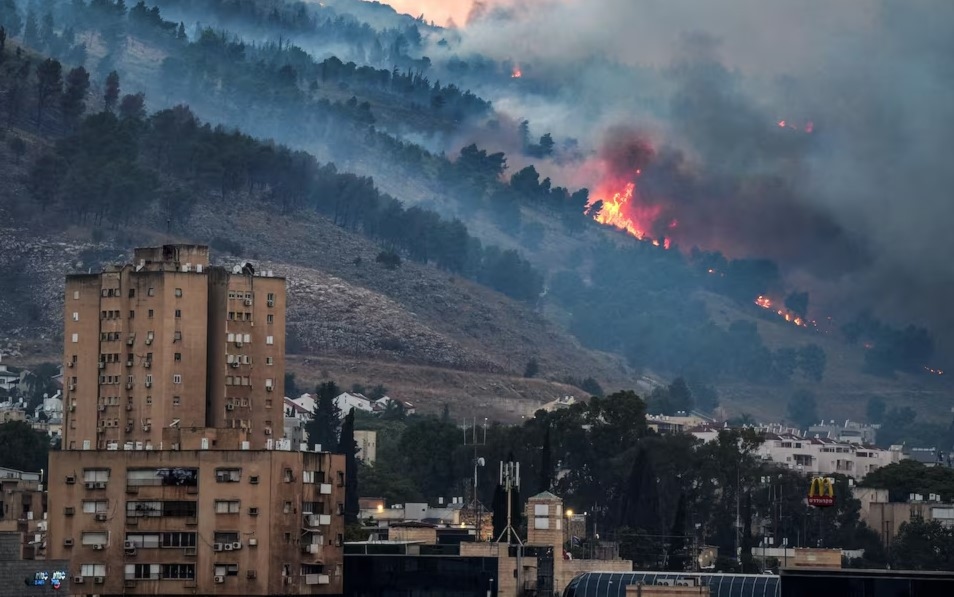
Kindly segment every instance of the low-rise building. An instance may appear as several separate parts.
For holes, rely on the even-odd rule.
[[[356,393],[343,392],[333,400],[336,406],[340,411],[342,419],[353,409],[370,413],[374,412],[375,408],[375,402],[360,393]]]
[[[818,424],[810,426],[808,430],[808,436],[824,438],[840,442],[864,445],[874,445],[876,441],[876,436],[879,426],[870,425],[848,420],[841,424],[837,424],[833,419],[827,422],[823,421]]]
[[[924,495],[918,494],[909,494],[904,501],[891,501],[888,490],[864,487],[853,488],[853,496],[861,502],[860,519],[881,536],[883,542],[886,546],[894,540],[902,524],[917,519],[928,521],[937,521],[949,528],[954,528],[954,504],[941,502],[939,494]]]
[[[376,461],[376,444],[377,432],[372,430],[354,430],[354,437],[358,450],[356,456],[357,459],[362,461],[372,466]]]

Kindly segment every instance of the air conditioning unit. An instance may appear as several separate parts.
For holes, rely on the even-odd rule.
[[[124,541],[124,549],[128,550],[132,549],[136,549],[136,546],[134,542],[130,541]]]
[[[247,306],[251,306],[252,304],[252,300],[250,299],[245,299],[244,301],[244,305]]]
[[[99,405],[98,406],[98,411],[101,412],[105,411],[106,405],[102,404],[101,404]]]
[[[270,307],[274,307],[274,300],[268,300],[267,302],[267,306]]]
[[[232,551],[233,549],[233,544],[231,543],[227,543],[223,544],[223,550],[226,551]]]
[[[235,407],[234,408],[234,404],[228,403],[230,404],[226,404],[226,410],[229,411],[233,411]]]
[[[94,488],[97,489],[106,489],[106,482],[94,482]]]
[[[143,364],[145,368],[151,368],[151,362],[150,360],[146,360]]]
[[[98,433],[101,434],[105,433],[105,427],[99,427],[97,430]]]
[[[73,475],[67,475],[66,478],[66,483],[71,485],[76,483],[76,477]]]
[[[94,482],[86,482],[85,484],[85,488],[88,489],[95,489],[96,487],[96,483]]]
[[[309,544],[305,546],[305,551],[310,554],[318,554],[321,552],[322,546],[318,544]]]
[[[144,432],[149,432],[151,429],[151,425],[147,424],[146,424],[142,426]]]
[[[197,554],[197,549],[194,547],[189,547],[184,549],[184,555],[188,557],[195,557]]]
[[[84,582],[84,577],[82,576],[76,576],[72,579],[73,584],[83,584]]]
[[[247,570],[247,574],[246,575],[247,579],[255,579],[257,578],[257,574],[256,570]]]
[[[66,547],[72,547],[75,541],[71,538],[66,538],[68,539],[64,539],[63,545]]]
[[[105,362],[101,361],[99,363],[99,369],[104,369],[105,367]]]
[[[264,430],[265,435],[270,435],[272,434],[272,430],[270,427],[266,427]]]
[[[217,584],[222,584],[226,581],[224,576],[215,575],[217,576],[214,576],[214,582]]]
[[[75,512],[75,508],[71,506],[69,506],[64,508],[64,515],[68,516],[72,516]]]
[[[99,513],[95,514],[95,520],[101,522],[105,522],[107,519],[107,515],[104,513]]]
[[[68,389],[71,391],[75,391],[76,387],[75,384],[69,384]]]
[[[213,551],[218,552],[223,551],[223,544],[221,543],[213,543]]]
[[[249,510],[249,515],[252,516],[257,516],[259,512],[258,513],[259,509],[256,507],[250,507]]]
[[[151,338],[147,338],[145,342],[146,345],[151,345],[153,341]],[[132,343],[131,339],[130,341],[130,345]]]
[[[253,547],[257,546],[257,539],[255,538],[250,538],[248,541],[248,545],[251,547]]]
[[[241,541],[236,541],[238,542],[233,542],[231,545],[233,550],[240,550],[243,546],[243,545]]]
[[[238,339],[235,343],[236,347],[243,347],[244,344],[243,341],[239,340]]]
[[[126,406],[126,410],[128,411],[132,411],[133,409],[133,405],[131,404],[127,404]]]
[[[102,544],[93,544],[92,547],[95,550],[102,550],[106,547]]]
[[[231,363],[231,367],[236,368],[238,368],[240,365],[241,364],[237,361],[235,361]]]
[[[94,578],[94,583],[97,584],[104,584],[104,577],[100,576],[98,576]]]
[[[270,386],[266,386],[265,388],[267,392],[272,392],[274,388],[273,387],[273,386],[268,385]]]
[[[150,381],[146,381],[145,383],[145,387],[150,388],[152,386],[152,382]]]
[[[127,360],[126,365],[128,367],[132,367],[133,365],[133,361],[131,360]]]
[[[70,368],[74,367],[74,363],[72,361],[68,361],[67,363],[67,367]]]

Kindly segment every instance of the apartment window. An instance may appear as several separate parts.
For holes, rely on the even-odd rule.
[[[181,384],[182,379],[181,374],[174,374],[173,377],[173,383],[176,384]]]
[[[181,309],[176,309],[175,312],[175,318],[181,318],[182,314],[182,313]]]
[[[274,343],[274,336],[269,335],[269,336],[266,337],[266,344],[269,345],[273,345]]]
[[[177,408],[180,404],[180,396],[173,396],[172,401],[172,405]]]
[[[195,579],[195,564],[163,564],[161,571],[161,578],[174,580],[178,579],[187,580]]]
[[[146,398],[146,403],[147,405],[151,405],[152,403],[152,397],[151,395],[147,395]]]
[[[240,536],[238,532],[223,532],[215,531],[213,537],[213,543],[234,543],[240,541]]]
[[[244,342],[248,343],[251,341],[251,337],[250,334],[244,334],[244,337],[243,335]]]
[[[130,310],[129,313],[129,318],[131,319],[135,317],[135,312],[134,310]]]
[[[214,564],[214,576],[238,576],[238,564]]]
[[[146,374],[145,378],[145,382],[147,386],[151,386],[153,382],[153,378],[152,374]]]
[[[274,293],[268,293],[267,296],[267,301],[271,302],[274,301],[275,297]]]
[[[265,399],[265,407],[267,408],[271,408],[272,406],[272,399]]]
[[[230,312],[232,311],[228,312],[228,316],[227,319],[231,321],[232,320],[234,320],[235,316],[235,312]]]
[[[84,500],[82,503],[82,512],[87,514],[106,513],[108,510],[108,500]]]
[[[266,322],[271,325],[274,321],[274,316],[271,314],[267,314],[266,318]]]
[[[228,333],[227,336],[227,340],[228,342],[232,342],[235,341],[235,336],[237,336],[233,333]]]
[[[230,482],[240,482],[241,476],[241,468],[220,468],[216,470],[216,481],[221,483]]]
[[[78,343],[78,337],[79,337],[78,333],[73,333],[71,339],[72,343]]]
[[[82,564],[80,570],[80,576],[87,577],[105,577],[106,573],[106,564]]]
[[[79,313],[77,312],[73,312],[72,315],[72,320],[75,321],[79,321]]]
[[[287,483],[294,481],[294,474],[291,468],[285,468],[283,473],[284,481]]]
[[[110,471],[109,469],[84,469],[84,482],[108,482]]]
[[[174,354],[174,361],[179,362],[181,362],[182,358],[182,357],[181,353],[177,352],[175,353]]]
[[[124,570],[124,578],[127,580],[156,580],[160,578],[161,568],[161,564],[126,564]]]
[[[130,288],[128,291],[128,297],[130,298],[134,298],[135,296],[135,290],[134,288]]]
[[[283,513],[287,514],[291,513],[292,505],[291,501],[285,501],[283,505]]]
[[[245,322],[246,321],[250,321],[251,319],[251,315],[253,315],[249,312],[245,312],[244,315]]]
[[[154,316],[154,310],[152,309],[148,309],[148,314],[147,312],[148,318],[153,318]]]
[[[155,292],[155,290],[153,287],[149,287],[147,290],[147,296],[154,296]]]
[[[182,289],[180,288],[176,288],[175,291],[175,296],[178,297],[182,297],[183,295]]]
[[[160,535],[161,539],[160,545],[164,548],[193,547],[197,545],[196,541],[197,535],[193,532],[165,532]]]
[[[81,536],[81,545],[106,545],[108,542],[108,532],[83,532]]]
[[[214,503],[216,514],[237,514],[240,510],[240,502],[237,500],[216,500]]]
[[[266,364],[270,366],[273,365],[273,357],[269,356],[265,358]]]
[[[140,549],[157,548],[160,546],[160,537],[159,533],[127,533],[125,537],[125,541]]]
[[[73,298],[74,300],[78,300],[80,298],[80,294],[79,291],[74,290],[73,293]]]

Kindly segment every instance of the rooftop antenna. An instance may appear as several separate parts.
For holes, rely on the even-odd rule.
[[[511,537],[515,538],[517,543],[522,546],[523,545],[518,533],[512,526],[512,491],[520,487],[520,467],[519,462],[510,461],[505,463],[501,461],[500,465],[499,482],[504,487],[507,497],[507,525],[498,538],[497,543],[503,542],[504,537],[506,534],[508,544],[512,542]]]
[[[473,446],[474,450],[473,463],[474,468],[471,506],[475,514],[476,540],[480,541],[482,522],[482,505],[478,498],[478,468],[485,466],[485,459],[477,456],[478,446],[486,446],[487,441],[487,429],[488,419],[484,418],[482,439],[478,434],[478,429],[476,423],[476,417],[473,417],[470,427],[471,433],[470,438],[468,438],[468,426],[465,421],[463,428],[464,436],[464,446]]]

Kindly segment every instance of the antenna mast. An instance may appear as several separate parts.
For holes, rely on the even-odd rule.
[[[498,538],[497,543],[503,542],[503,539],[506,534],[508,544],[511,543],[511,536],[515,539],[518,544],[522,546],[522,542],[518,534],[512,525],[512,491],[520,487],[520,463],[511,461],[506,463],[502,462],[500,464],[499,482],[504,487],[507,497],[507,525]]]

